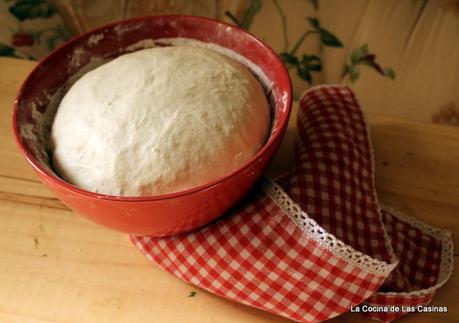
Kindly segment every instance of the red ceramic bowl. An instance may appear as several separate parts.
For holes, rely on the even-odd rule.
[[[25,81],[18,94],[14,105],[13,120],[13,128],[18,147],[45,185],[55,193],[61,201],[76,212],[102,225],[127,233],[160,236],[170,235],[188,231],[201,226],[217,218],[237,202],[260,176],[277,150],[287,126],[291,105],[291,85],[287,70],[276,54],[266,45],[250,34],[233,26],[209,19],[189,16],[170,16],[145,17],[113,23],[73,39],[52,53],[38,64]],[[46,136],[49,132],[53,113],[50,102],[53,94],[64,86],[70,77],[96,58],[112,58],[125,53],[128,47],[146,39],[177,38],[188,38],[216,44],[222,47],[228,48],[250,60],[262,70],[272,86],[270,96],[273,108],[272,131],[266,143],[258,153],[241,167],[223,177],[214,180],[204,185],[176,193],[153,196],[133,197],[110,196],[87,191],[74,186],[59,178],[52,170],[46,143]]]

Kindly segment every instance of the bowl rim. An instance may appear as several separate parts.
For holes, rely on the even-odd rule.
[[[187,195],[207,189],[226,180],[235,176],[251,166],[258,159],[280,138],[286,129],[290,117],[292,106],[292,85],[290,77],[285,64],[283,64],[278,55],[271,47],[258,38],[247,31],[233,25],[215,19],[204,17],[188,15],[180,15],[172,14],[166,15],[144,16],[120,20],[106,24],[74,37],[52,51],[39,61],[22,83],[14,101],[12,117],[12,127],[16,143],[21,153],[39,175],[58,186],[74,193],[101,200],[106,200],[128,202],[136,202],[162,200],[175,198]],[[270,136],[257,153],[237,168],[226,174],[203,184],[188,189],[170,193],[144,196],[127,196],[103,194],[89,191],[78,187],[66,181],[54,174],[43,165],[30,153],[21,140],[19,125],[17,119],[20,99],[27,85],[32,77],[41,68],[43,64],[53,59],[54,55],[64,48],[72,45],[91,35],[109,28],[113,28],[118,25],[126,25],[151,19],[186,20],[193,20],[196,22],[202,22],[221,25],[235,29],[238,33],[242,33],[256,43],[260,45],[266,50],[280,63],[281,71],[287,82],[287,94],[284,106],[286,110],[286,118],[282,120],[278,126],[278,131]]]

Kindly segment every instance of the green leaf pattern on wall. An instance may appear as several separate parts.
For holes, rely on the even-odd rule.
[[[298,57],[297,52],[306,38],[311,35],[318,35],[321,43],[324,46],[337,47],[341,47],[343,46],[341,42],[336,36],[326,29],[321,26],[319,20],[313,17],[308,17],[307,20],[311,27],[303,33],[289,52],[282,52],[279,54],[289,70],[295,68],[299,77],[303,80],[311,84],[313,81],[312,73],[322,71],[322,62],[320,56],[304,54],[299,56]]]
[[[345,65],[343,73],[343,78],[347,76],[351,82],[355,82],[359,78],[360,74],[360,66],[366,66],[374,70],[378,73],[393,80],[395,80],[396,75],[393,69],[388,67],[382,68],[380,64],[376,60],[376,55],[370,52],[369,49],[368,44],[363,44],[353,50],[350,56],[350,61]]]
[[[33,59],[38,58],[43,55],[52,50],[72,36],[71,31],[64,26],[56,8],[50,0],[0,0],[2,5],[0,13],[3,17],[12,26],[2,40],[8,39],[10,40],[0,44],[0,56],[19,57]],[[42,53],[37,57],[32,53]]]
[[[225,13],[237,26],[245,30],[248,30],[252,24],[255,16],[261,9],[262,7],[262,1],[260,0],[250,0],[249,4],[243,13],[242,18],[240,19],[236,18],[231,12],[227,11]]]
[[[15,49],[12,47],[1,44],[0,45],[0,56],[6,56],[13,57],[17,57],[16,52],[15,54]]]
[[[48,18],[56,13],[56,9],[52,4],[45,0],[19,0],[14,2],[12,6],[9,9],[10,13],[16,17],[19,21],[23,21],[27,19],[40,18]]]
[[[323,67],[321,57],[304,53],[298,56],[297,52],[307,37],[314,35],[318,36],[322,46],[338,48],[342,48],[343,44],[340,40],[333,32],[322,26],[319,19],[315,17],[306,17],[309,24],[309,29],[306,29],[290,50],[287,29],[287,19],[282,8],[281,3],[277,0],[272,0],[273,4],[281,19],[283,32],[284,44],[284,50],[278,54],[286,65],[289,71],[294,70],[301,79],[311,84],[313,83],[313,73],[321,72]],[[376,54],[369,53],[367,43],[352,51],[349,63],[344,66],[343,77],[348,76],[351,82],[355,82],[360,76],[360,66],[366,65],[380,74],[391,79],[395,79],[395,73],[393,69],[389,68],[382,68],[376,61]],[[249,30],[254,20],[257,13],[261,10],[263,3],[261,0],[251,0],[243,12],[241,18],[237,18],[233,13],[226,11],[225,13],[234,24],[243,29]],[[309,1],[316,11],[319,7],[319,0],[311,0]]]
[[[312,85],[315,74],[323,70],[323,64],[321,56],[306,52],[299,53],[301,46],[308,37],[316,37],[320,42],[321,48],[328,47],[338,49],[343,47],[341,40],[316,17],[306,17],[307,28],[295,42],[290,47],[287,29],[287,17],[283,9],[284,1],[274,0],[252,0],[243,2],[243,11],[237,14],[225,10],[225,15],[236,25],[245,30],[249,30],[266,2],[271,1],[282,22],[283,49],[279,55],[291,73],[296,73],[300,79]],[[16,19],[18,28],[12,31],[9,42],[1,44],[0,51],[0,56],[23,56],[23,48],[44,48],[50,51],[71,36],[70,30],[64,26],[56,8],[51,0],[0,0],[5,4],[4,9],[8,9],[10,19]],[[376,60],[376,55],[369,52],[368,46],[365,44],[353,50],[348,61],[343,69],[343,77],[347,78],[353,83],[359,78],[361,66],[365,66],[390,79],[395,79],[395,71],[389,67],[383,68]],[[32,28],[26,27],[21,23],[40,19],[50,22],[52,18],[62,23],[56,23],[46,26]],[[320,5],[319,0],[307,0],[312,9],[318,10]]]

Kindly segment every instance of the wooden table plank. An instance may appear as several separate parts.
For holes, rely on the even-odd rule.
[[[0,322],[129,322],[133,321],[176,322],[287,322],[280,318],[212,295],[180,281],[150,264],[131,244],[125,236],[98,226],[76,215],[64,206],[41,184],[20,155],[13,142],[10,124],[10,113],[15,94],[21,81],[33,67],[35,63],[0,58],[0,181],[0,305]],[[456,244],[459,231],[459,168],[459,133],[456,129],[412,123],[379,116],[370,116],[370,122],[376,157],[376,181],[381,200],[429,223],[452,230]],[[458,316],[459,275],[454,273],[452,279],[438,294],[433,305],[450,306],[447,314],[410,314],[401,321],[421,322],[454,321]],[[291,165],[294,129],[291,125],[281,152],[271,168],[271,173],[278,173]],[[348,313],[334,320],[340,322],[356,322],[362,320],[360,316]],[[196,291],[195,297],[189,297],[191,291]]]
[[[377,191],[382,202],[392,206],[409,215],[415,216],[432,225],[452,230],[455,245],[459,245],[459,132],[456,128],[434,125],[420,124],[387,118],[372,117],[371,122],[372,139],[375,149]]]
[[[0,120],[0,161],[1,165],[0,170],[0,176],[12,176],[12,174],[19,178],[27,179],[39,182],[32,170],[23,162],[18,162],[16,145],[12,137],[11,116],[12,106],[17,92],[24,79],[37,63],[30,61],[20,61],[16,59],[0,57],[0,111],[1,115]]]

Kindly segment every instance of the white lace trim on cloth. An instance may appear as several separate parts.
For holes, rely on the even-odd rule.
[[[349,92],[349,94],[352,94],[356,103],[359,108],[357,111],[363,121],[365,130],[365,136],[371,160],[371,187],[373,187],[372,192],[373,190],[372,196],[374,201],[378,201],[376,190],[374,189],[375,185],[375,164],[374,151],[372,142],[371,137],[371,132],[369,127],[369,123],[363,111],[360,107],[362,106],[359,101],[356,95],[352,91],[349,87],[341,84],[329,84],[325,85],[318,85],[311,88],[303,93],[300,99],[300,102],[310,92],[316,91],[318,89],[338,88],[343,89]],[[378,210],[377,214],[377,218],[381,226],[383,236],[385,245],[388,251],[389,258],[391,263],[399,262],[394,252],[392,244],[387,231],[382,221],[382,212],[380,204],[377,205]]]
[[[405,215],[390,207],[383,205],[383,209],[397,218],[401,221],[405,222],[418,229],[423,233],[432,237],[441,242],[442,245],[441,250],[441,259],[437,283],[429,288],[417,290],[409,292],[380,292],[375,294],[387,296],[421,296],[433,293],[446,283],[450,277],[452,273],[454,265],[454,248],[450,231],[431,226],[413,217]]]
[[[454,262],[453,244],[450,231],[433,227],[426,224],[413,217],[407,216],[387,206],[378,206],[379,210],[378,214],[380,222],[382,226],[384,239],[389,252],[391,264],[373,258],[358,251],[324,230],[317,222],[312,219],[296,204],[291,199],[279,186],[271,181],[265,184],[265,190],[274,202],[312,239],[329,250],[358,267],[373,273],[387,275],[399,264],[394,253],[390,237],[382,222],[382,208],[403,222],[408,223],[422,232],[439,240],[442,244],[440,268],[436,284],[426,289],[419,290],[408,292],[381,292],[376,294],[387,296],[420,296],[433,293],[446,283],[452,274]],[[370,151],[372,171],[372,182],[374,187],[375,164],[373,146],[371,142],[370,130],[365,115],[360,108],[359,111],[365,123],[368,146]],[[342,87],[342,83],[335,85],[322,85],[316,86],[303,93],[298,101],[301,101],[310,92],[314,91],[321,88],[332,88],[337,86]],[[373,193],[375,200],[378,201],[375,189]],[[361,106],[356,97],[355,99],[358,105]]]
[[[326,231],[314,220],[307,215],[282,189],[279,185],[269,180],[265,180],[263,184],[264,190],[274,203],[278,206],[288,215],[290,219],[296,223],[309,238],[344,260],[361,269],[374,274],[386,276],[397,266],[398,262],[388,263],[384,261],[376,259],[356,250]]]

